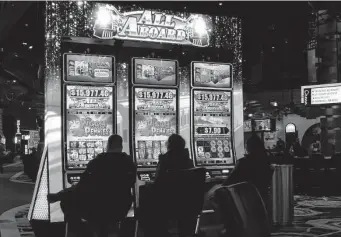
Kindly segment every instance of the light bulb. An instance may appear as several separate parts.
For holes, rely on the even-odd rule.
[[[196,19],[194,23],[194,28],[195,32],[199,35],[203,35],[207,32],[206,28],[206,24],[204,20],[200,17]]]
[[[111,21],[112,20],[110,11],[103,8],[100,8],[97,15],[97,19],[98,23],[102,26],[104,26],[108,25]]]

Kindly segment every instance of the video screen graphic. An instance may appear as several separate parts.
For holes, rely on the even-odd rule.
[[[159,155],[166,153],[166,141],[170,135],[177,132],[177,93],[176,89],[168,89],[134,88],[135,92],[134,104],[135,108],[134,114],[135,126],[135,149],[137,160],[137,166],[157,166]]]
[[[67,95],[66,100],[67,106],[66,106],[68,110],[90,110],[88,109],[96,110],[100,110],[103,112],[109,112],[113,110],[113,87],[93,86],[84,86],[66,85],[66,93]]]
[[[221,91],[199,90],[193,90],[193,109],[194,149],[197,165],[228,165],[233,164],[233,154],[231,148],[232,147],[231,140],[231,92]]]
[[[248,120],[244,121],[244,132],[252,132],[252,124],[251,120]]]
[[[81,169],[85,169],[89,161],[96,157],[99,154],[105,151],[108,137],[114,133],[113,124],[114,116],[113,111],[114,107],[113,102],[113,87],[89,86],[83,86],[67,85],[65,89],[66,101],[65,119],[66,157],[65,168],[70,170]]]
[[[271,131],[271,119],[263,119],[261,120],[253,120],[254,131],[256,132],[267,131]]]
[[[133,58],[134,81],[135,84],[156,85],[162,85],[175,86],[177,83],[176,78],[177,80],[177,61],[169,60],[150,59],[138,58]]]
[[[192,85],[195,87],[200,87],[223,88],[231,88],[232,86],[232,65],[230,64],[207,63],[200,62],[192,62]]]
[[[110,56],[94,55],[70,54],[65,54],[64,58],[65,78],[66,81],[86,82],[107,83],[113,83],[113,73],[114,57]]]

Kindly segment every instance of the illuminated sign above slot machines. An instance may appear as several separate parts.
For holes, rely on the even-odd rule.
[[[194,89],[192,92],[193,101],[192,110],[193,110],[192,114],[194,138],[194,149],[197,165],[209,165],[213,166],[220,165],[229,165],[234,164],[231,133],[232,128],[231,125],[231,99],[232,93],[229,91],[220,91]]]
[[[164,154],[167,150],[166,145],[166,141],[171,134],[177,133],[177,89],[155,88],[142,88],[136,87],[134,90],[134,110],[135,132],[134,139],[136,159],[138,166],[156,166],[158,162],[158,158],[160,154]]]
[[[113,56],[95,55],[76,54],[72,54],[68,53],[69,54],[64,54],[64,80],[69,82],[102,83],[112,83],[114,78],[113,74],[115,62],[115,58]]]
[[[65,164],[67,170],[85,169],[89,161],[93,159],[99,154],[105,151],[108,137],[114,133],[114,128],[113,126],[115,117],[113,113],[114,109],[113,96],[114,91],[112,86],[101,86],[65,85],[65,97],[66,103],[65,110],[65,119],[64,123],[65,131],[65,137],[66,147],[65,152],[66,160]]]
[[[177,85],[177,68],[178,62],[174,60],[157,59],[137,58],[132,58],[133,64],[133,84],[150,85],[158,85],[173,86]]]
[[[302,96],[302,103],[303,103],[308,106],[311,105],[335,104],[341,103],[341,83],[336,83],[334,84],[319,85],[311,86],[303,86],[301,90]]]
[[[192,65],[192,87],[208,87],[212,88],[223,89],[232,88],[232,65],[230,64],[215,63],[207,62],[192,62],[191,67]]]
[[[187,19],[162,12],[157,12],[149,10],[143,10],[121,13],[113,5],[98,5],[97,15],[95,17],[95,21],[93,29],[93,35],[98,38],[103,39],[110,39],[133,40],[152,42],[169,43],[187,45],[191,45],[199,47],[205,47],[209,46],[210,34],[211,30],[210,30],[205,16],[196,14],[192,14]]]

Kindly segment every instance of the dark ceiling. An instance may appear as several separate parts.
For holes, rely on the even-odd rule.
[[[177,11],[182,11],[197,12],[216,15],[233,15],[242,17],[243,21],[243,73],[246,78],[251,76],[252,67],[260,63],[261,55],[261,51],[263,53],[265,68],[273,68],[273,64],[281,65],[281,68],[287,75],[294,74],[304,78],[306,69],[306,59],[304,54],[307,38],[307,28],[308,22],[312,9],[331,8],[336,9],[340,9],[340,3],[324,2],[303,2],[299,1],[287,2],[254,2],[226,1],[222,2],[212,1],[193,1],[189,2],[181,1],[172,1],[116,2],[109,2],[105,1],[105,3],[120,4],[138,4],[145,8],[170,9]],[[6,40],[0,37],[0,50],[5,54],[11,54],[25,62],[34,72],[44,61],[44,2],[30,2],[30,6],[18,21],[8,32]],[[7,7],[14,4],[18,7],[25,2],[7,2]],[[276,47],[276,53],[273,52],[273,47]],[[270,73],[269,77],[275,77]]]

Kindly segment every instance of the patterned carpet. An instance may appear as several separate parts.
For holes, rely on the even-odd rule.
[[[293,225],[288,227],[274,228],[273,231],[272,236],[277,237],[322,237],[326,236],[331,237],[341,236],[341,197],[321,197],[299,196],[295,196],[295,216]],[[21,237],[34,237],[34,234],[28,221],[27,218],[28,207],[16,213],[16,219]]]
[[[295,196],[295,216],[293,225],[288,227],[274,228],[272,235],[278,237],[294,237],[303,236],[307,237],[320,236],[329,236],[334,237],[339,236],[341,237],[341,197],[321,197],[299,196]]]

